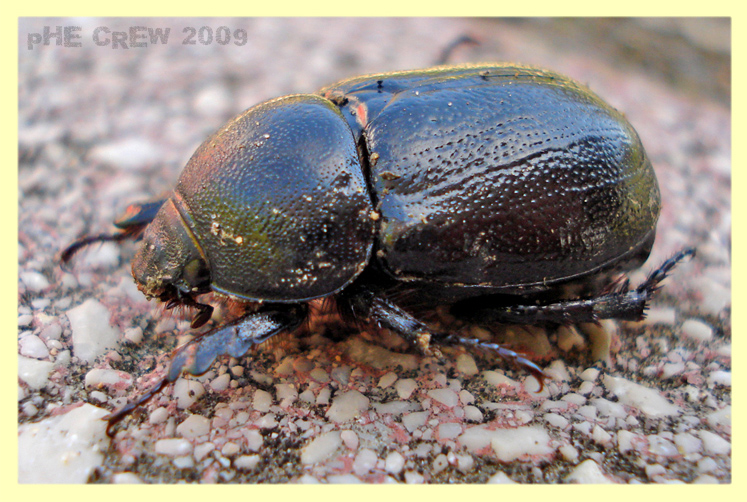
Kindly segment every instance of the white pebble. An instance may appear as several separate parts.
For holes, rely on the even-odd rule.
[[[672,442],[660,435],[649,435],[647,437],[649,444],[649,452],[655,455],[666,457],[673,457],[678,455],[679,451]]]
[[[210,432],[210,421],[208,418],[198,415],[191,415],[176,427],[176,433],[185,438],[193,438],[205,435]]]
[[[406,485],[407,484],[424,484],[425,480],[424,476],[416,471],[406,471],[404,475]]]
[[[369,408],[369,399],[359,392],[355,390],[351,390],[335,397],[331,405],[326,414],[329,419],[338,423],[354,419]]]
[[[718,435],[709,431],[703,430],[698,431],[698,432],[704,448],[706,452],[717,455],[727,455],[731,450],[731,443]]]
[[[682,325],[681,332],[684,337],[700,342],[705,342],[710,341],[713,337],[713,328],[701,321],[696,319],[687,319]]]
[[[425,424],[429,416],[430,412],[426,411],[420,412],[415,412],[407,414],[402,417],[402,422],[405,427],[409,432],[413,432],[417,429]]]
[[[177,407],[181,409],[186,409],[197,401],[205,392],[204,386],[199,381],[182,378],[179,378],[174,385],[173,390],[173,395],[177,400]]]
[[[42,388],[48,383],[48,378],[54,367],[54,363],[47,361],[42,361],[25,357],[18,355],[18,378],[25,382],[31,389],[37,390]]]
[[[276,393],[277,397],[280,402],[280,406],[285,408],[291,406],[295,402],[298,397],[298,392],[294,384],[288,384],[283,383],[275,385]]]
[[[38,484],[43,483],[75,483],[79,484],[87,482],[88,478],[95,468],[101,465],[109,441],[105,434],[106,422],[100,419],[108,412],[87,403],[64,414],[50,417],[35,423],[22,424],[18,428],[18,482]]]
[[[588,368],[580,374],[580,378],[584,381],[592,382],[596,380],[601,372],[595,368]]]
[[[83,261],[88,267],[95,269],[107,269],[115,267],[119,264],[120,256],[120,250],[119,246],[112,242],[105,242],[98,245],[87,248],[87,251],[84,256]]]
[[[488,370],[482,373],[483,378],[490,384],[496,386],[506,386],[519,387],[519,383],[512,379],[511,379],[504,374],[500,372]]]
[[[548,434],[544,428],[537,426],[529,426],[510,429],[501,429],[489,431],[490,443],[498,459],[503,462],[509,462],[525,455],[550,455],[554,452],[554,448],[550,444],[551,440]],[[459,439],[464,444],[463,435]]]
[[[433,400],[438,402],[449,408],[451,408],[455,406],[459,403],[459,399],[457,393],[450,389],[434,389],[428,391],[427,394]]]
[[[404,457],[400,453],[395,451],[391,453],[386,457],[385,462],[385,469],[387,473],[393,474],[397,474],[403,470],[404,464]]]
[[[116,347],[120,332],[110,324],[111,313],[104,305],[93,299],[89,299],[82,304],[67,311],[66,314],[70,322],[72,332],[73,352],[78,358],[90,364],[99,356],[104,354],[107,350]]]
[[[387,388],[393,384],[394,384],[398,377],[397,377],[396,373],[392,372],[388,372],[380,378],[378,383],[378,387],[383,388]]]
[[[236,469],[243,470],[250,470],[255,468],[259,463],[261,459],[261,455],[243,455],[233,460],[233,465]]]
[[[464,419],[468,421],[475,422],[479,423],[483,421],[484,417],[480,409],[474,406],[469,405],[464,407]]]
[[[678,362],[676,363],[670,363],[663,365],[661,373],[661,377],[664,379],[668,379],[681,373],[685,370],[685,362]]]
[[[348,448],[352,450],[357,449],[359,443],[359,439],[356,433],[350,430],[344,430],[340,432],[340,437],[344,445]]]
[[[579,406],[581,406],[585,404],[587,400],[586,397],[577,393],[569,393],[562,396],[560,400]]]
[[[138,326],[132,327],[125,330],[124,334],[124,338],[130,342],[134,344],[140,344],[143,339],[143,330]]]
[[[236,455],[241,451],[240,446],[233,442],[226,442],[221,449],[221,454],[226,457],[230,457]]]
[[[246,448],[250,451],[254,452],[258,452],[262,448],[264,441],[262,434],[256,429],[242,429],[242,433],[246,440]]]
[[[378,459],[376,453],[368,448],[364,448],[357,454],[353,463],[353,471],[360,476],[366,474],[376,467]]]
[[[211,389],[215,392],[220,392],[225,390],[229,387],[231,380],[231,376],[229,373],[225,373],[210,381],[209,385]]]
[[[26,335],[21,338],[19,342],[19,351],[21,355],[28,357],[39,359],[44,359],[49,356],[49,352],[45,344],[38,336],[32,335]]]
[[[394,386],[398,394],[401,399],[409,399],[412,394],[418,386],[417,382],[413,379],[409,378],[407,379],[401,379],[396,382]]]
[[[161,157],[160,149],[152,142],[142,137],[135,136],[107,143],[99,144],[90,150],[88,157],[91,160],[110,165],[120,167],[126,170],[135,170],[144,168],[148,165],[158,161]]]
[[[666,469],[662,465],[658,464],[648,464],[645,468],[645,472],[648,478],[651,479],[655,478],[655,477],[664,475],[666,473]]]
[[[46,289],[51,285],[45,276],[38,272],[32,271],[24,272],[19,274],[21,279],[25,285],[27,289],[36,292],[40,292]]]
[[[478,373],[478,369],[475,361],[473,357],[468,353],[462,353],[457,356],[456,363],[456,369],[465,375],[470,376],[474,375]]]
[[[162,423],[167,420],[169,415],[168,410],[164,407],[159,407],[152,412],[149,417],[149,423],[153,425],[157,425]]]
[[[643,323],[650,325],[656,324],[673,325],[676,320],[676,309],[672,308],[649,308]]]
[[[579,456],[578,450],[570,444],[564,444],[559,447],[558,451],[564,458],[570,462],[576,462]]]
[[[713,386],[716,384],[727,387],[731,387],[731,372],[727,371],[718,370],[710,373],[707,379],[709,386]]]
[[[618,397],[620,403],[636,408],[648,415],[655,418],[675,415],[680,413],[680,407],[671,403],[655,390],[633,382],[620,377],[614,377],[606,375],[603,380],[605,387]]]
[[[196,461],[200,462],[203,459],[210,453],[215,450],[215,445],[210,442],[206,442],[195,446],[193,455]]]
[[[600,484],[611,483],[597,463],[593,459],[588,459],[583,462],[574,468],[572,472],[564,480],[573,483],[592,484]]]
[[[725,428],[730,429],[732,425],[731,418],[732,413],[731,410],[731,406],[725,406],[724,408],[715,411],[707,415],[706,420],[709,426],[716,429],[721,428]]]
[[[269,411],[273,401],[272,395],[270,393],[260,389],[257,389],[254,394],[253,399],[253,408],[258,411],[264,413]]]
[[[301,463],[306,465],[319,463],[327,459],[333,455],[337,449],[341,446],[342,442],[339,431],[329,431],[316,438],[301,449]]]
[[[554,413],[547,413],[543,415],[544,420],[549,424],[560,429],[564,429],[568,426],[569,422],[566,418],[558,414]]]
[[[689,433],[681,433],[674,436],[674,443],[679,451],[683,455],[699,452],[702,448],[702,441],[696,437]]]
[[[142,480],[135,474],[130,472],[120,472],[112,475],[112,482],[115,484],[141,484]]]
[[[618,450],[622,453],[626,453],[630,451],[634,448],[633,443],[637,436],[631,432],[626,430],[621,430],[617,432]]]
[[[607,417],[624,418],[628,416],[628,414],[625,410],[624,406],[618,403],[607,400],[603,398],[596,398],[591,400],[591,402],[596,408],[600,416]]]
[[[104,369],[94,368],[85,375],[85,384],[86,388],[114,387],[119,388],[127,388],[132,384],[133,380],[132,375],[121,371],[110,369]]]
[[[387,403],[374,404],[374,407],[379,414],[387,414],[400,415],[406,412],[414,411],[420,408],[417,403],[408,401],[395,400],[397,401],[391,401]]]
[[[156,441],[155,448],[156,453],[173,457],[178,457],[191,454],[193,450],[193,446],[191,442],[180,438],[172,438],[168,439],[164,439]]]
[[[459,423],[449,422],[440,424],[438,428],[438,435],[441,440],[450,439],[454,439],[462,433],[462,427]]]
[[[584,381],[584,383],[583,381],[579,387],[578,392],[578,393],[582,395],[587,396],[593,391],[594,387],[594,383],[590,381]]]
[[[502,471],[498,471],[498,472],[489,478],[487,482],[489,484],[515,484],[517,483],[510,478]]]
[[[194,459],[190,456],[181,456],[173,459],[172,464],[178,469],[192,469],[194,466]]]

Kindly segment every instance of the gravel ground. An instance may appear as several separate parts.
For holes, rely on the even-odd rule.
[[[19,28],[19,210],[18,355],[19,482],[60,482],[487,483],[731,483],[731,199],[729,23],[724,20],[664,20],[504,21],[485,19],[74,19],[22,19]],[[540,393],[535,379],[484,352],[445,348],[443,361],[419,355],[393,334],[368,327],[362,333],[321,310],[303,332],[279,336],[244,359],[220,359],[204,377],[180,379],[121,424],[113,440],[106,437],[101,416],[142,392],[163,372],[169,351],[188,336],[189,316],[167,313],[145,300],[132,283],[129,266],[136,244],[94,246],[78,255],[68,271],[61,270],[54,255],[81,234],[109,231],[114,218],[129,202],[153,198],[172,188],[182,166],[202,140],[231,116],[267,98],[313,90],[350,75],[430,66],[449,42],[466,33],[480,40],[482,45],[460,47],[451,62],[514,61],[552,68],[586,84],[627,115],[641,136],[661,181],[663,208],[651,260],[630,278],[636,285],[650,270],[684,246],[697,246],[697,258],[677,268],[642,323],[605,323],[552,330],[519,326],[495,327],[492,337],[530,354],[554,379]],[[136,26],[171,28],[169,42],[141,47],[113,47],[117,34]],[[58,26],[80,26],[80,47],[28,45],[28,35]],[[492,336],[481,327],[457,325],[438,309],[433,321],[478,336]],[[182,45],[189,27],[195,28],[194,45]],[[100,38],[109,45],[95,45],[93,35],[98,26]],[[218,308],[216,320],[229,313]]]

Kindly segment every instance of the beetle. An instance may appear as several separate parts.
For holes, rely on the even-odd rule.
[[[212,329],[175,351],[167,375],[139,400],[108,417],[113,423],[184,372],[203,374],[219,355],[243,356],[249,348],[281,332],[293,331],[307,318],[312,300],[332,299],[345,319],[369,321],[400,334],[424,353],[440,355],[437,344],[466,344],[488,349],[523,366],[543,381],[544,373],[535,363],[500,345],[431,329],[411,310],[414,304],[448,305],[457,317],[485,323],[563,324],[611,319],[639,320],[659,284],[677,263],[695,252],[687,248],[665,262],[638,287],[630,290],[627,280],[612,282],[612,276],[640,267],[650,254],[660,209],[660,194],[655,173],[636,132],[626,119],[587,88],[554,72],[526,66],[488,64],[440,67],[355,77],[327,86],[316,93],[285,96],[259,104],[230,120],[196,149],[167,200],[133,205],[116,224],[122,232],[82,237],[61,253],[63,262],[91,242],[143,237],[131,266],[139,290],[171,307],[194,307],[193,329],[209,321],[213,307],[197,301],[199,295],[212,292],[245,304],[246,314]],[[566,299],[560,293],[570,285],[585,285],[590,292],[582,298]]]

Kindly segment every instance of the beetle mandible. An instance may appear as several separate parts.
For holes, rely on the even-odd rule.
[[[191,325],[198,328],[210,319],[213,307],[196,301],[199,295],[213,292],[245,303],[247,314],[205,333],[177,350],[165,378],[142,398],[109,417],[114,422],[184,372],[203,374],[219,354],[237,357],[277,333],[296,329],[307,317],[312,299],[333,299],[344,318],[369,321],[396,332],[426,353],[440,353],[430,343],[476,345],[515,361],[542,379],[544,372],[525,357],[496,344],[433,330],[407,309],[413,304],[449,305],[456,316],[482,322],[557,324],[614,319],[639,320],[660,282],[677,263],[695,251],[687,248],[660,266],[637,288],[629,289],[627,281],[594,289],[587,298],[561,299],[558,292],[569,284],[596,284],[641,265],[651,253],[660,206],[660,195],[655,173],[638,136],[626,119],[585,87],[554,72],[522,66],[500,65],[465,65],[370,75],[343,80],[312,94],[287,96],[264,102],[235,117],[204,142],[188,162],[168,200],[130,206],[126,216],[115,223],[123,232],[83,237],[62,252],[63,262],[80,248],[93,242],[143,236],[131,268],[140,291],[173,307],[179,305],[197,308]]]

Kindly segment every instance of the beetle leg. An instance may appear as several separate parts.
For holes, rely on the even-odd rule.
[[[279,332],[295,330],[306,318],[308,310],[307,304],[299,304],[270,308],[249,314],[224,325],[214,328],[175,350],[171,358],[170,365],[166,375],[148,391],[133,402],[104,417],[108,422],[107,433],[111,438],[112,434],[111,428],[136,408],[145,403],[166,385],[174,381],[185,371],[195,375],[200,375],[208,370],[217,357],[224,355],[238,358],[244,356],[251,346],[260,344]]]
[[[466,317],[477,319],[483,322],[493,322],[513,324],[535,324],[550,323],[567,324],[585,322],[595,322],[602,319],[612,319],[636,321],[644,318],[647,305],[655,293],[660,288],[659,283],[666,278],[673,268],[681,261],[696,254],[693,248],[687,248],[665,261],[660,267],[653,271],[643,283],[633,290],[629,290],[627,282],[619,284],[612,288],[612,292],[588,299],[564,300],[549,303],[530,305],[492,306],[469,311]],[[454,313],[458,316],[463,317],[462,313]]]
[[[471,345],[494,352],[504,359],[519,366],[528,371],[536,377],[540,384],[540,392],[544,387],[544,379],[548,377],[537,365],[514,351],[505,348],[498,344],[452,334],[433,331],[424,323],[420,321],[387,299],[383,298],[368,290],[361,290],[347,299],[354,315],[359,315],[375,322],[380,326],[393,330],[417,348],[424,354],[439,357],[443,357],[439,349],[431,346],[430,342],[449,345]]]

